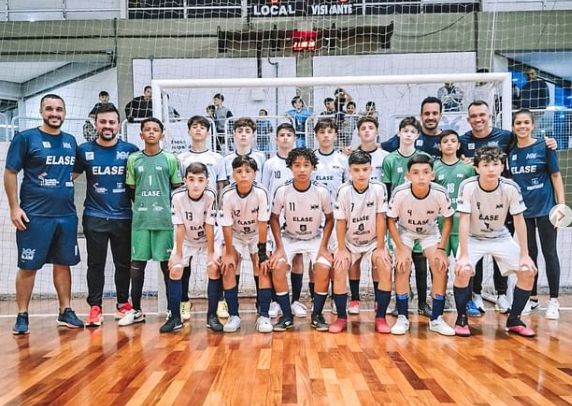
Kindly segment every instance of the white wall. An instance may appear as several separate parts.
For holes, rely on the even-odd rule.
[[[66,119],[64,123],[63,130],[76,136],[78,143],[84,142],[82,131],[83,125],[93,107],[98,101],[98,95],[100,91],[105,90],[110,94],[110,101],[115,104],[121,112],[121,107],[117,105],[117,69],[113,68],[83,80],[50,91],[46,93],[54,93],[60,95],[66,103]],[[44,94],[26,100],[23,104],[23,108],[20,115],[29,119],[21,119],[19,123],[21,130],[37,126],[42,122],[39,113],[40,101]]]

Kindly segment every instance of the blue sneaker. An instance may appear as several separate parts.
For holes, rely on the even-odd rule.
[[[57,324],[61,326],[65,326],[72,329],[79,328],[84,328],[84,323],[77,317],[75,313],[72,309],[68,307],[69,308],[65,308],[63,313],[59,313],[57,321]]]
[[[469,301],[466,308],[466,315],[469,317],[480,317],[483,315],[482,314],[477,307],[474,301]]]
[[[27,311],[22,313],[18,313],[15,325],[13,326],[12,331],[14,335],[24,335],[29,334],[29,324],[28,315]]]

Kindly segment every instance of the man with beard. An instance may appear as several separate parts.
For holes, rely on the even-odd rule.
[[[71,308],[71,277],[70,266],[78,264],[80,260],[77,242],[77,219],[74,201],[74,186],[72,174],[77,148],[75,137],[60,130],[65,118],[65,102],[59,95],[49,94],[41,98],[40,111],[43,121],[42,126],[17,133],[11,144],[7,155],[4,183],[10,209],[11,220],[17,229],[18,265],[19,269],[16,278],[16,296],[18,311],[16,323],[13,328],[13,333],[17,335],[29,333],[28,309],[37,271],[47,263],[53,264],[53,278],[59,301],[59,313],[56,324],[70,328],[83,328],[83,323]],[[20,199],[18,199],[18,173],[22,169],[24,177],[21,184]]]
[[[95,120],[98,136],[96,140],[79,146],[74,172],[74,178],[85,171],[87,180],[87,192],[84,205],[83,222],[83,230],[86,238],[88,263],[87,275],[88,293],[87,301],[90,306],[90,312],[86,322],[87,326],[100,326],[103,321],[102,302],[104,283],[104,276],[108,245],[110,243],[115,269],[115,282],[117,297],[115,319],[121,319],[131,308],[129,301],[131,238],[131,201],[128,195],[128,189],[125,185],[127,157],[138,148],[134,145],[117,139],[120,123],[119,113],[113,104],[104,104],[95,113]]]
[[[442,101],[435,97],[427,97],[422,101],[421,106],[420,119],[422,127],[419,137],[416,141],[415,148],[430,155],[435,159],[441,156],[439,148],[439,136],[442,131],[439,126],[442,115]],[[384,151],[393,152],[399,148],[399,138],[397,134],[381,144]]]

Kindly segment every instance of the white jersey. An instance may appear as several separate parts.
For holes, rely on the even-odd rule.
[[[206,244],[207,240],[204,225],[207,224],[214,226],[216,218],[216,193],[214,189],[207,187],[202,195],[199,199],[195,200],[190,197],[186,188],[181,188],[174,192],[172,196],[172,223],[175,225],[185,225],[185,240],[194,246]]]
[[[377,240],[376,219],[378,213],[385,213],[387,210],[387,190],[384,184],[370,181],[367,189],[361,193],[356,190],[351,181],[343,184],[338,193],[334,209],[334,216],[336,220],[346,220],[346,233],[345,238],[346,246],[351,249],[352,247],[358,249],[365,246],[369,246]]]
[[[514,182],[500,176],[498,186],[492,191],[488,192],[483,190],[479,184],[479,176],[474,176],[463,181],[460,186],[457,202],[457,212],[470,214],[470,223],[469,232],[470,236],[479,239],[504,238],[510,237],[510,233],[504,224],[509,210],[511,215],[516,215],[524,212],[526,208],[518,185]]]
[[[291,170],[286,165],[286,159],[277,155],[265,161],[262,172],[262,185],[268,190],[271,201],[274,199],[274,196],[277,189],[293,177]]]
[[[256,182],[261,183],[262,179],[262,173],[264,164],[266,160],[266,157],[264,153],[256,150],[252,150],[247,154],[245,156],[253,158],[257,164]],[[224,156],[227,178],[230,183],[235,182],[232,176],[233,172],[232,163],[234,159],[238,157],[238,155],[235,151]]]
[[[382,183],[383,175],[383,161],[390,153],[378,147],[372,151],[365,151],[371,156],[372,160],[371,164],[372,166],[372,171],[370,176],[370,180]]]
[[[222,181],[226,181],[227,177],[224,160],[221,154],[210,150],[206,150],[202,152],[184,151],[177,156],[180,167],[182,180],[185,178],[185,172],[188,165],[194,162],[199,162],[204,164],[207,166],[209,178],[209,186],[215,190],[217,190],[217,182]]]
[[[451,206],[451,202],[448,196],[447,190],[442,186],[435,183],[430,183],[429,192],[425,197],[419,198],[414,195],[412,190],[412,186],[410,182],[406,182],[395,189],[390,200],[388,209],[387,216],[393,218],[398,218],[398,226],[401,231],[406,231],[415,235],[424,236],[438,234],[437,218],[440,216],[445,217],[450,217],[454,215],[454,211]]]
[[[314,151],[316,156],[318,159],[318,163],[312,174],[312,180],[316,181],[321,184],[327,187],[330,193],[331,202],[334,203],[339,189],[345,182],[349,180],[348,165],[348,159],[342,152],[333,151],[329,154],[322,154],[318,149]]]
[[[297,190],[294,186],[293,181],[288,181],[277,189],[272,208],[272,213],[278,215],[284,214],[284,223],[282,227],[283,235],[289,238],[299,240],[310,240],[319,237],[322,231],[320,225],[322,224],[323,216],[332,213],[329,190],[324,186],[314,181],[310,183],[310,187],[304,191]]]
[[[222,191],[222,215],[219,224],[224,227],[232,227],[233,236],[243,241],[248,242],[254,240],[258,235],[258,221],[268,222],[270,216],[268,195],[266,189],[255,181],[251,190],[247,195],[239,195],[235,182],[229,185]]]

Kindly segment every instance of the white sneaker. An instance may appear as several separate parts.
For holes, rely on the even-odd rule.
[[[399,315],[396,322],[391,328],[391,333],[395,335],[402,335],[407,333],[409,329],[410,324],[406,316],[402,315]]]
[[[560,306],[558,300],[555,298],[551,298],[548,303],[548,306],[545,315],[547,319],[551,320],[555,320],[559,319],[559,310]]]
[[[540,309],[540,303],[537,301],[533,301],[529,299],[526,304],[524,309],[523,310],[522,315],[528,315]]]
[[[431,320],[429,326],[430,330],[446,336],[454,336],[455,334],[455,330],[446,323],[442,316],[440,316],[435,320]]]
[[[236,332],[240,330],[241,324],[241,320],[239,316],[230,316],[227,321],[224,325],[223,331],[227,333]]]
[[[225,300],[223,300],[218,302],[217,309],[216,313],[219,319],[221,318],[226,319],[224,318],[229,318],[228,307],[228,306]]]
[[[270,318],[275,318],[282,314],[281,308],[279,304],[276,302],[271,302],[269,310],[269,314]]]
[[[360,301],[350,301],[348,308],[348,311],[347,311],[349,314],[356,315],[360,314]]]
[[[128,312],[125,315],[122,319],[118,321],[118,325],[121,326],[126,326],[145,321],[145,314],[140,310],[135,310],[133,309]]]
[[[330,304],[330,308],[331,312],[333,315],[337,315],[337,310],[335,302],[332,297]]]
[[[307,311],[306,313],[307,308],[306,306],[298,301],[296,301],[292,303],[291,307],[292,313],[295,317],[302,318],[303,318],[307,316]]]
[[[476,307],[481,313],[486,313],[483,300],[481,295],[479,294],[473,294],[473,301]]]
[[[505,314],[509,312],[511,308],[511,305],[508,300],[507,296],[503,294],[504,295],[500,295],[497,297],[497,301],[495,305],[495,310],[499,311],[501,314]]]
[[[271,321],[269,317],[265,317],[261,316],[257,319],[255,326],[256,330],[261,333],[269,333],[273,331],[273,327],[271,323]]]
[[[180,310],[181,316],[182,321],[186,321],[190,320],[191,316],[191,314],[192,304],[190,300],[185,302],[181,302],[180,306]]]

